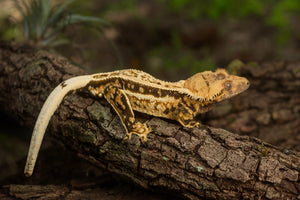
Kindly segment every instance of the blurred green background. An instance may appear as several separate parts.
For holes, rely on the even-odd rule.
[[[299,51],[300,27],[298,22],[300,17],[300,1],[294,0],[286,0],[282,1],[274,0],[241,0],[201,0],[197,1],[187,0],[104,0],[100,1],[70,0],[46,0],[42,1],[22,0],[0,0],[0,40],[26,42],[64,55],[80,66],[92,72],[100,72],[123,68],[138,68],[164,79],[173,80],[186,78],[193,73],[218,67],[225,67],[234,59],[240,59],[244,61],[255,61],[279,59],[284,60],[299,60]]]
[[[68,0],[39,0],[35,1],[27,0],[0,0],[0,41],[14,41],[20,43],[25,43],[60,54],[70,59],[73,63],[92,73],[108,71],[125,68],[134,68],[143,70],[159,78],[172,81],[185,79],[194,73],[219,67],[225,67],[236,58],[245,62],[252,61],[287,60],[299,60],[300,56],[300,0],[264,0],[200,0],[196,1],[188,0]],[[0,137],[0,165],[9,166],[12,174],[15,169],[14,161],[27,153],[29,130],[27,139],[23,134],[16,135],[22,131],[21,127],[11,132],[12,121],[7,120],[8,116],[1,114]],[[11,144],[16,144],[17,148],[11,148]],[[5,175],[0,173],[0,179]]]

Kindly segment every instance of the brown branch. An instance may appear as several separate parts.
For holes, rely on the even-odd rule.
[[[217,199],[296,199],[300,191],[299,175],[300,167],[300,154],[291,152],[286,153],[271,145],[263,143],[258,139],[237,135],[224,130],[211,127],[205,127],[190,129],[183,128],[177,122],[139,114],[137,119],[144,121],[149,120],[148,124],[152,127],[153,132],[149,134],[149,140],[142,144],[136,135],[130,141],[122,141],[125,131],[121,124],[119,119],[105,100],[93,97],[84,89],[66,97],[49,124],[47,132],[97,166],[102,167],[117,174],[124,175],[142,187],[154,190],[164,190],[173,194],[179,194],[190,199],[212,198]],[[84,71],[70,64],[65,58],[42,51],[37,51],[14,45],[0,44],[0,101],[1,109],[8,113],[23,125],[32,128],[36,118],[43,103],[53,88],[62,81],[68,78],[85,73]]]

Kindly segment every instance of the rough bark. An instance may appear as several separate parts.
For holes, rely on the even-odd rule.
[[[222,129],[204,126],[200,128],[186,129],[174,121],[138,114],[138,120],[144,121],[149,120],[148,124],[152,127],[153,132],[149,134],[149,140],[142,144],[136,135],[131,140],[123,141],[125,131],[113,110],[104,99],[98,99],[90,95],[87,90],[83,89],[67,96],[53,117],[46,132],[97,166],[126,177],[142,187],[153,190],[162,190],[191,199],[211,198],[216,199],[294,199],[299,198],[300,186],[299,176],[300,166],[300,156],[298,152],[285,152],[256,138],[234,134]],[[53,88],[62,81],[73,76],[84,74],[84,71],[70,64],[65,58],[42,51],[36,51],[13,45],[0,44],[0,101],[1,109],[8,113],[23,125],[32,128],[36,118],[43,103]]]

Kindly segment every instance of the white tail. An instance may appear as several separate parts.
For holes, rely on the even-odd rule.
[[[35,125],[32,136],[29,150],[25,167],[24,172],[26,176],[31,176],[33,172],[36,161],[41,144],[47,127],[50,120],[52,116],[62,101],[64,97],[68,92],[85,87],[92,79],[93,75],[86,75],[84,76],[80,76],[68,79],[57,86],[51,93],[48,97],[43,106],[40,112]]]

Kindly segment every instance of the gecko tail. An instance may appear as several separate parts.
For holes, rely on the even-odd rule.
[[[30,146],[24,171],[25,176],[31,176],[33,172],[36,161],[39,151],[46,129],[51,118],[54,113],[62,101],[66,94],[73,90],[79,89],[85,87],[93,79],[93,75],[83,75],[85,76],[80,76],[68,79],[69,80],[64,81],[57,86],[51,93],[43,105],[36,122],[32,135],[31,139]]]

